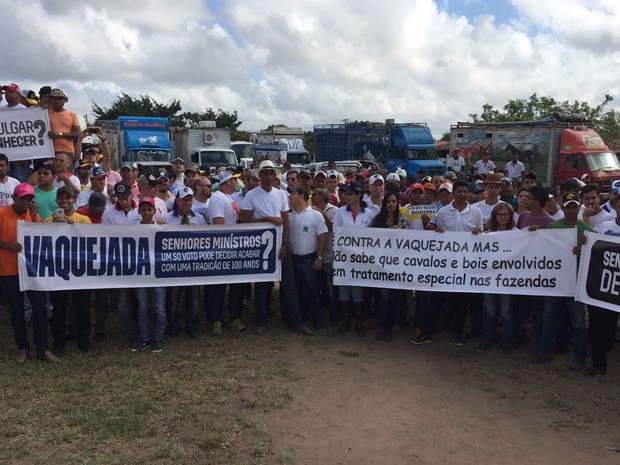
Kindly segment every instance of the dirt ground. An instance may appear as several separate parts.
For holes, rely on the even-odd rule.
[[[611,353],[608,375],[595,379],[581,379],[568,369],[569,355],[562,355],[542,366],[531,364],[527,348],[509,358],[501,357],[497,350],[485,353],[475,353],[476,342],[472,341],[460,348],[453,346],[447,334],[438,336],[429,345],[415,346],[410,344],[410,330],[406,330],[389,343],[375,340],[372,333],[361,339],[352,334],[330,337],[313,347],[305,341],[289,343],[281,354],[301,380],[294,383],[293,400],[284,409],[260,413],[273,438],[275,456],[289,457],[294,464],[477,464],[481,463],[524,464],[620,464],[620,453],[607,450],[606,446],[620,446],[620,362],[617,349]]]

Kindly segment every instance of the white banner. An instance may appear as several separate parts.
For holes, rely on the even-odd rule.
[[[375,228],[334,228],[334,284],[432,291],[564,296],[574,296],[577,269],[576,258],[572,252],[573,245],[577,243],[577,232],[573,229],[526,231],[512,231],[474,235],[470,233],[422,231]]]
[[[588,304],[620,312],[620,237],[586,232],[586,244],[582,246],[576,293],[576,300]]]
[[[24,248],[18,256],[20,290],[52,290],[149,287],[272,281],[281,280],[281,266],[277,256],[281,245],[281,228],[264,223],[237,225],[188,226],[164,225],[115,225],[18,222],[18,241]]]
[[[0,152],[5,154],[10,161],[25,160],[45,158],[54,158],[54,150],[52,141],[48,136],[50,125],[47,111],[41,107],[36,106],[22,109],[0,111]]]

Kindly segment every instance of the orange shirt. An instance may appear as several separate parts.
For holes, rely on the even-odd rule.
[[[32,222],[29,210],[23,216],[19,216],[14,210],[12,206],[0,207],[0,242],[10,243],[17,241],[17,220]],[[17,256],[17,252],[9,250],[0,247],[0,276],[12,276],[18,274]],[[34,221],[40,221],[38,213]]]
[[[48,111],[50,126],[52,131],[56,132],[60,132],[64,134],[72,132],[73,127],[80,126],[77,115],[73,112],[65,109],[63,112],[55,112],[50,108]],[[57,152],[65,152],[73,154],[74,150],[73,141],[70,139],[62,137],[62,138],[53,139],[54,151]]]

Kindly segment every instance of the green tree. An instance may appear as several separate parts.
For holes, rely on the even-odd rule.
[[[218,128],[228,128],[234,133],[242,123],[238,118],[237,111],[230,112],[220,109],[218,109],[216,113],[212,108],[206,108],[204,112],[200,113],[194,112],[185,112],[175,117],[171,121],[172,126],[191,127],[197,127],[199,121],[215,121]]]
[[[578,101],[558,101],[551,97],[544,96],[539,98],[535,92],[527,99],[511,99],[499,110],[488,104],[484,104],[480,115],[476,113],[469,113],[470,118],[475,122],[532,121],[557,113],[580,113],[585,115],[588,120],[592,122],[593,127],[606,141],[620,139],[620,114],[617,110],[604,108],[614,99],[611,95],[606,94],[602,103],[593,107],[588,102]]]
[[[93,114],[97,120],[112,120],[116,119],[120,116],[143,116],[173,118],[176,114],[182,110],[180,101],[175,99],[168,105],[157,102],[147,94],[141,95],[137,98],[132,97],[125,93],[123,93],[107,108],[100,106],[93,101],[91,106]]]

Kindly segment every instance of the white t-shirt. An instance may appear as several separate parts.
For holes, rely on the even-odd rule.
[[[72,185],[79,191],[81,191],[81,183],[78,177],[73,174],[72,174],[67,173],[69,174],[67,174]],[[63,181],[59,181],[56,179],[54,179],[54,187],[59,188],[65,186],[65,182]],[[66,187],[70,187],[72,186],[68,186]]]
[[[307,255],[318,251],[318,236],[328,233],[328,229],[322,214],[314,209],[310,205],[306,208],[299,213],[293,211],[289,213],[290,232],[289,235],[289,244],[290,250],[293,255]]]
[[[464,158],[459,156],[456,160],[451,156],[446,160],[446,165],[447,169],[451,169],[455,172],[459,172],[465,164]]]
[[[205,220],[206,224],[210,224],[210,218],[209,214],[210,204],[211,199],[209,198],[206,202],[202,202],[198,200],[194,197],[192,205],[192,210],[197,214],[201,215]]]
[[[239,209],[239,210],[243,210],[243,208],[245,201],[245,196],[242,189],[240,189],[231,195],[232,200],[233,200]]]
[[[103,214],[102,219],[102,224],[140,224],[143,218],[139,215],[137,206],[135,206],[130,210],[127,213],[122,210],[118,209],[116,203],[106,208]]]
[[[78,195],[76,199],[75,204],[77,208],[87,205],[90,197],[95,191],[92,189],[88,189],[83,191]],[[101,193],[105,196],[106,200],[106,207],[113,204],[112,200],[108,197],[107,189],[103,189],[105,190]]]
[[[616,236],[620,237],[620,225],[614,220],[610,221],[607,221],[600,224],[596,229],[600,233],[606,235]]]
[[[13,192],[16,186],[20,184],[20,181],[12,177],[6,176],[6,182],[0,184],[0,207],[8,206],[13,204],[13,200],[12,198]]]
[[[260,185],[247,193],[245,199],[243,210],[249,210],[253,211],[252,216],[253,219],[259,219],[267,217],[281,217],[281,213],[289,209],[287,196],[283,191],[273,188],[268,192],[264,190]]]
[[[171,211],[166,215],[165,220],[166,224],[180,225],[181,223],[182,217],[179,216],[176,211]],[[205,225],[206,222],[203,216],[196,213],[192,211],[189,217],[189,221],[190,225]]]
[[[517,160],[517,164],[513,164],[510,160],[505,166],[507,172],[508,178],[509,176],[512,180],[513,179],[520,177],[525,170],[525,168],[522,162]]]
[[[209,219],[211,224],[213,224],[213,218],[223,218],[225,224],[237,224],[239,215],[239,210],[232,197],[219,190],[214,192],[209,203]]]
[[[473,206],[477,207],[481,212],[483,216],[483,221],[486,223],[490,217],[493,209],[496,205],[502,202],[503,201],[500,201],[493,205],[488,205],[485,200],[483,200],[473,204]]]
[[[589,223],[592,227],[596,229],[600,225],[606,222],[615,220],[611,214],[604,210],[601,210],[598,214],[589,216]],[[583,219],[583,211],[581,211],[579,215],[580,219]]]

